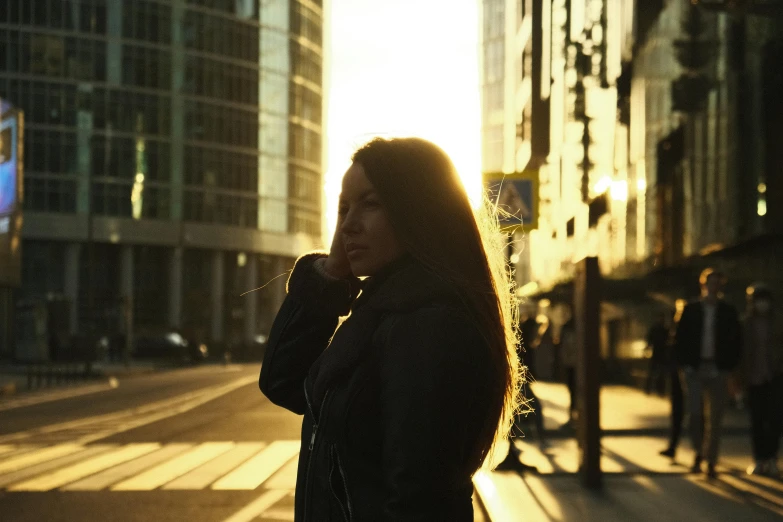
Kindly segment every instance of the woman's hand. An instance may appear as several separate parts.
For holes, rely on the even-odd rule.
[[[328,274],[334,277],[342,279],[347,279],[353,275],[351,269],[344,247],[340,231],[342,224],[342,219],[339,219],[335,230],[330,251],[325,263],[324,268]]]

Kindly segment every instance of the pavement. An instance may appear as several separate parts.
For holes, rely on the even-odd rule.
[[[521,451],[521,462],[538,470],[524,474],[482,470],[475,476],[476,489],[490,521],[630,521],[699,521],[726,520],[779,521],[783,519],[783,483],[769,478],[747,476],[744,471],[751,463],[747,412],[731,408],[726,414],[717,479],[689,472],[694,455],[686,433],[674,460],[658,455],[668,444],[669,401],[625,386],[604,386],[601,393],[602,456],[603,486],[598,492],[582,488],[577,472],[579,452],[572,433],[558,429],[567,419],[568,396],[565,386],[553,383],[539,382],[532,385],[543,406],[546,427],[549,431],[546,444],[542,446],[531,426],[528,436],[513,441]],[[507,452],[503,449],[494,458],[494,463],[501,461]]]
[[[130,378],[115,376],[115,386],[98,389],[93,384],[0,398],[0,516],[3,521],[120,521],[259,522],[292,521],[301,418],[269,403],[257,389],[258,364],[229,364],[150,372]],[[482,470],[475,476],[476,521],[665,520],[780,520],[783,515],[783,486],[780,482],[744,476],[742,469],[749,463],[746,412],[730,412],[717,481],[686,473],[691,454],[685,441],[675,462],[657,455],[665,444],[669,401],[623,387],[605,387],[602,394],[604,488],[594,493],[579,486],[576,444],[567,432],[556,430],[566,420],[567,394],[563,385],[541,382],[532,385],[543,404],[550,436],[544,449],[533,436],[513,441],[520,447],[524,463],[537,466],[539,473],[522,474]],[[495,461],[506,456],[500,447]]]
[[[0,397],[7,397],[11,395],[38,393],[47,393],[54,389],[81,387],[88,385],[93,385],[98,382],[120,377],[127,378],[163,370],[167,371],[183,367],[164,360],[131,360],[129,364],[108,362],[94,362],[89,376],[84,376],[84,363],[72,363],[52,364],[53,373],[50,379],[45,373],[40,378],[36,375],[32,380],[32,387],[28,387],[28,371],[30,367],[44,369],[47,365],[9,364],[0,364]]]

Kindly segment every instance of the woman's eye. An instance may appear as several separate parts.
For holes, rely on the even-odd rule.
[[[376,200],[365,200],[365,206],[372,208],[374,208],[380,206],[380,202]]]

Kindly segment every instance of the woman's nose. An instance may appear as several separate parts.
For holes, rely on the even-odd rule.
[[[352,234],[358,232],[359,225],[356,213],[351,210],[345,216],[340,226],[341,231],[346,234]]]

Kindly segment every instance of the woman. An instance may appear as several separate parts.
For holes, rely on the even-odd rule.
[[[329,254],[308,254],[298,259],[288,282],[288,295],[275,320],[260,375],[260,389],[273,402],[303,416],[295,514],[296,521],[473,521],[471,477],[487,458],[496,436],[506,436],[518,396],[516,336],[502,245],[491,243],[498,235],[483,234],[450,158],[439,148],[422,139],[375,139],[357,151],[343,179],[337,227]]]
[[[755,464],[748,469],[748,474],[759,474],[779,477],[777,458],[783,420],[783,325],[780,317],[773,308],[773,295],[769,288],[763,285],[758,284],[747,288],[748,308],[744,326],[744,346],[741,370],[741,377],[748,387],[748,400],[751,419],[752,447]]]

